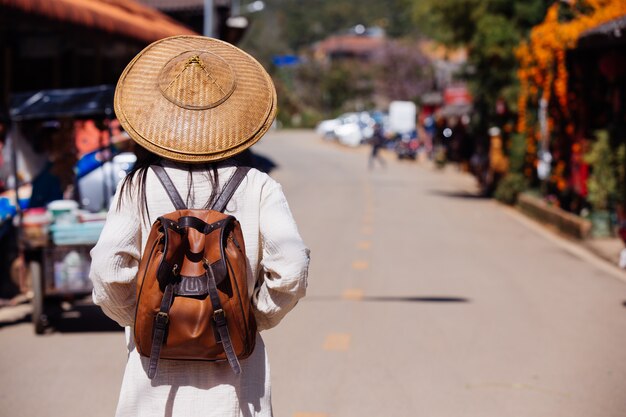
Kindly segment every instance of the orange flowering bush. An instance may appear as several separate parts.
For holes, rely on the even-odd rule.
[[[560,15],[562,5],[557,0],[549,9],[543,22],[532,29],[528,40],[520,44],[516,51],[516,55],[519,62],[518,76],[521,86],[518,101],[518,118],[517,131],[523,133],[535,128],[528,125],[527,113],[529,105],[536,107],[540,99],[545,99],[549,104],[554,96],[563,114],[567,117],[569,113],[568,108],[568,76],[565,59],[567,50],[575,48],[580,35],[587,30],[626,14],[626,0],[570,0],[568,8],[573,17],[568,20]]]

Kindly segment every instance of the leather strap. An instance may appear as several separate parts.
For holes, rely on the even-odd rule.
[[[182,210],[187,209],[187,207],[174,185],[169,176],[163,167],[159,165],[151,165],[151,167],[157,176],[166,191],[176,210]]]
[[[241,373],[241,367],[233,347],[227,325],[225,314],[220,300],[213,271],[210,265],[205,262],[205,266],[207,278],[209,295],[213,308],[213,318],[216,324],[218,333],[220,338],[219,343],[221,343],[229,363],[233,371],[237,375]]]
[[[167,329],[169,322],[169,312],[173,299],[174,294],[173,287],[171,283],[166,286],[159,311],[155,317],[154,326],[153,337],[148,372],[148,376],[151,380],[156,376],[160,352],[166,336]]]
[[[225,186],[219,198],[213,205],[210,209],[221,212],[225,210],[228,203],[234,194],[236,190],[247,174],[251,167],[238,166],[233,174]]]
[[[231,217],[209,224],[203,221],[196,217],[190,216],[183,216],[178,219],[178,226],[181,230],[187,228],[192,228],[205,235],[210,233],[213,231],[223,227],[227,223],[231,221]]]

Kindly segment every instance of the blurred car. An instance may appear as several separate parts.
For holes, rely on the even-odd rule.
[[[340,143],[349,146],[358,146],[372,137],[374,132],[374,126],[376,122],[370,113],[365,112],[352,112],[343,114],[335,119],[324,120],[317,125],[316,132],[321,136],[327,139],[335,139]]]
[[[332,119],[324,120],[317,124],[316,129],[316,133],[325,139],[335,139],[335,135],[334,132],[335,128],[341,125],[341,122],[338,117],[337,119]]]
[[[415,160],[417,156],[419,146],[419,142],[416,135],[412,133],[404,133],[399,135],[396,141],[395,150],[398,159],[406,159],[404,158]]]
[[[337,138],[338,142],[344,145],[351,146],[355,147],[360,145],[364,139],[364,137],[358,124],[359,123],[346,123],[339,126],[335,128],[334,133],[335,137]]]

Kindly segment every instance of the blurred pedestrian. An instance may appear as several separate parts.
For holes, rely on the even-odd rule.
[[[93,261],[90,276],[94,284],[93,299],[107,315],[126,328],[129,353],[116,413],[118,417],[155,416],[214,417],[255,416],[272,416],[269,363],[262,337],[256,334],[256,347],[249,358],[240,360],[241,374],[235,374],[227,362],[160,360],[155,378],[149,379],[147,372],[150,360],[138,353],[133,334],[129,329],[134,323],[138,267],[151,225],[159,217],[175,209],[151,166],[160,163],[189,208],[211,207],[227,181],[238,169],[238,156],[261,138],[271,125],[276,113],[276,93],[270,77],[255,59],[228,43],[200,36],[178,36],[158,41],[147,47],[130,63],[122,74],[115,94],[115,111],[123,127],[137,144],[146,149],[132,171],[121,183],[112,202],[101,237],[91,253]],[[259,332],[276,326],[305,294],[309,253],[300,236],[280,185],[263,172],[250,169],[224,211],[239,220],[243,233],[248,270],[248,292]]]
[[[371,146],[372,146],[370,155],[369,157],[368,166],[371,171],[374,167],[375,161],[378,161],[380,165],[384,168],[386,168],[386,164],[384,158],[380,155],[379,151],[384,147],[386,140],[383,129],[381,124],[375,123],[373,131],[373,135],[370,141]]]
[[[489,167],[487,183],[487,191],[488,195],[492,195],[495,191],[499,182],[509,170],[509,159],[505,152],[505,149],[501,134],[500,128],[496,127],[491,127],[488,132],[490,138],[489,157]]]

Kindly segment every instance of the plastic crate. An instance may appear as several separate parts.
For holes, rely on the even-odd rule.
[[[89,278],[89,272],[91,264],[91,258],[89,253],[93,245],[69,245],[57,246],[53,245],[45,248],[45,263],[44,268],[46,289],[48,293],[75,293],[90,292],[92,288],[92,284]]]
[[[87,223],[53,224],[50,228],[53,242],[57,245],[95,245],[104,226],[104,222],[87,222]]]

